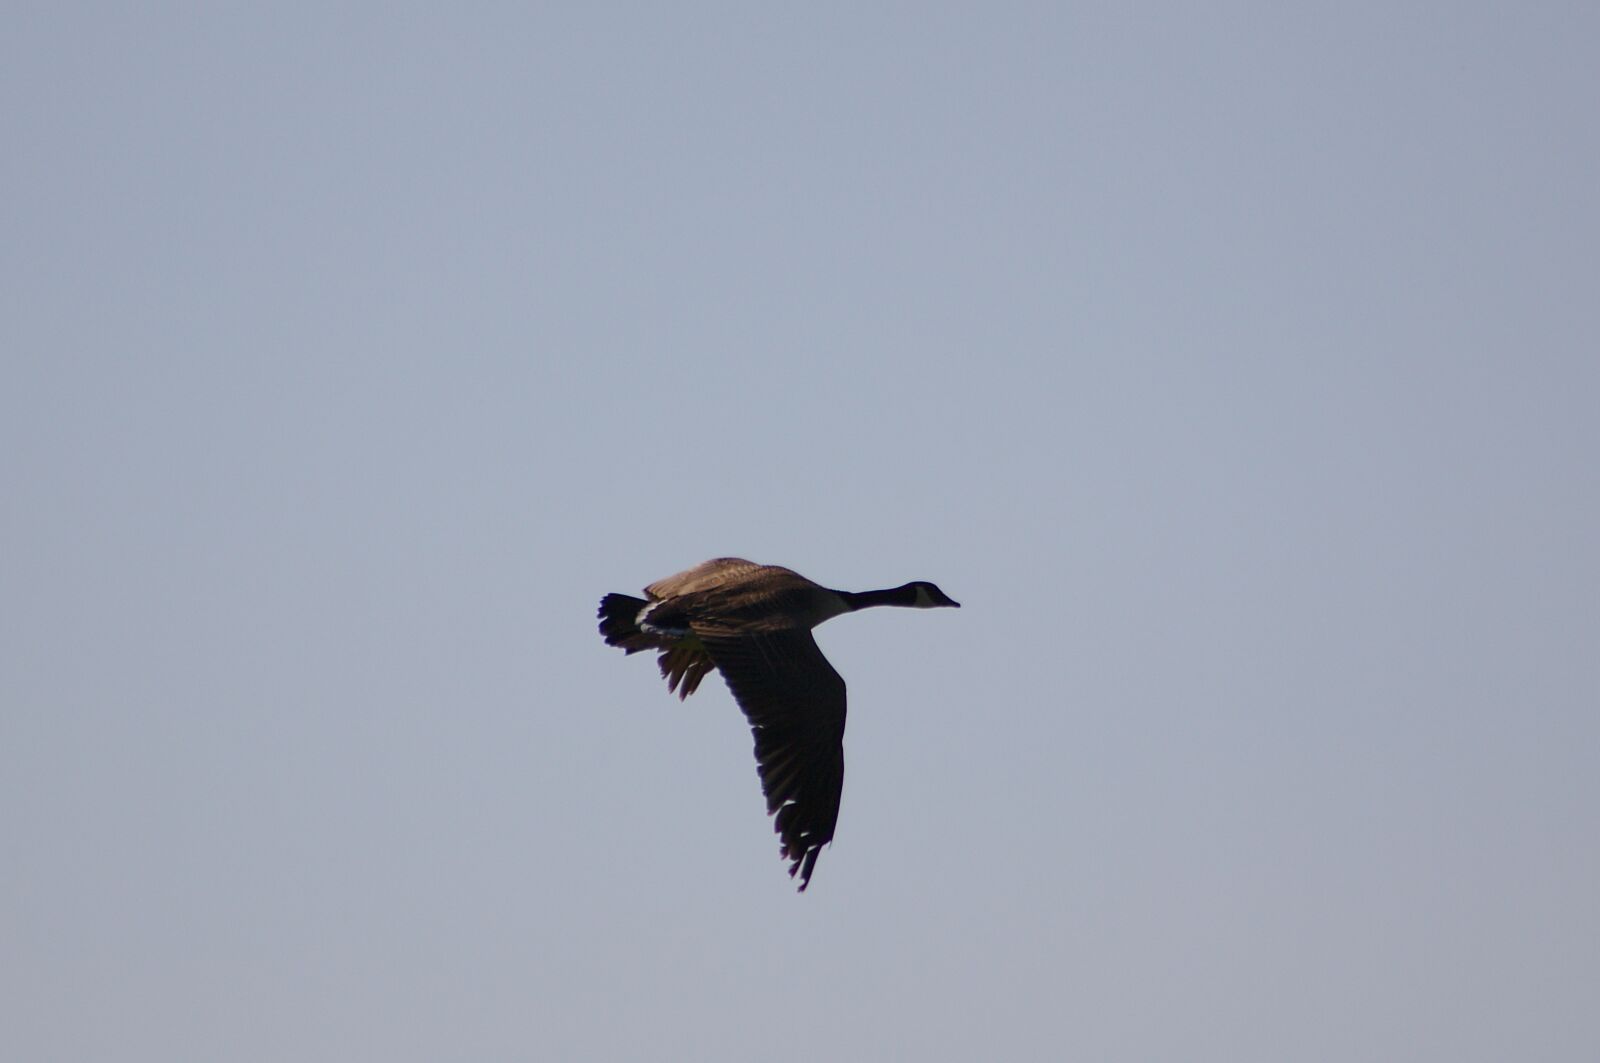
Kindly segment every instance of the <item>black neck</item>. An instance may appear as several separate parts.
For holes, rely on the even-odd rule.
[[[852,611],[874,606],[896,606],[909,607],[914,605],[917,597],[916,589],[911,583],[896,588],[858,592],[841,591],[837,592]]]

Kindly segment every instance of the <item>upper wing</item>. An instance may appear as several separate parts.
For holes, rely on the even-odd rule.
[[[758,771],[785,858],[791,861],[790,876],[799,875],[801,890],[805,890],[822,846],[832,840],[838,816],[844,769],[842,744],[846,715],[846,686],[821,652],[808,629],[791,629],[758,635],[732,636],[698,633],[752,727]]]
[[[645,588],[646,595],[652,600],[691,595],[717,589],[769,566],[764,566],[739,558],[724,557],[703,562],[691,568],[655,582]]]

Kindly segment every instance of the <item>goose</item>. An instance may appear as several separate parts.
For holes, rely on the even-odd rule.
[[[686,700],[710,671],[719,670],[752,729],[758,774],[791,879],[798,876],[800,892],[806,889],[822,847],[833,839],[839,809],[844,767],[842,743],[846,716],[846,685],[815,643],[810,629],[834,617],[874,606],[925,608],[960,606],[931,582],[916,581],[889,589],[853,592],[828,589],[787,568],[727,557],[710,560],[644,588],[645,599],[617,593],[604,595],[598,608],[599,630],[605,642],[630,654],[654,649],[669,691]]]

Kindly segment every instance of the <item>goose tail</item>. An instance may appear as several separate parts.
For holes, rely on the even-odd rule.
[[[612,592],[601,599],[597,615],[599,622],[599,632],[608,645],[620,647],[630,654],[644,650],[662,647],[662,640],[645,633],[638,627],[637,616],[647,603],[644,599]]]

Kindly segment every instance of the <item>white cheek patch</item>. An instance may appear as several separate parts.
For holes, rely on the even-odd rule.
[[[935,607],[937,603],[935,603],[926,587],[920,586],[916,588],[916,597],[914,603],[914,607],[921,608],[928,608]]]

